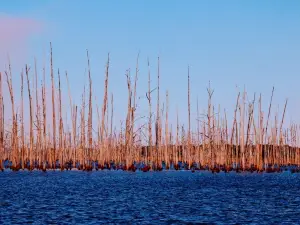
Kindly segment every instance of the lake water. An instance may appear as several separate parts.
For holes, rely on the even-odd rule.
[[[234,173],[226,174],[212,174],[208,172],[198,172],[192,173],[188,171],[133,173],[117,171],[81,172],[83,171],[45,172],[0,172],[0,224],[22,224],[26,223],[41,224],[280,224],[300,224],[300,174],[281,173],[277,174],[238,174]]]

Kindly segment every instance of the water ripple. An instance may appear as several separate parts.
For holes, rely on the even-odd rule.
[[[7,224],[144,224],[279,224],[298,224],[300,216],[300,198],[298,194],[300,186],[300,175],[294,174],[220,174],[181,172],[165,172],[131,173],[118,171],[96,172],[79,172],[75,171],[61,172],[50,172],[44,173],[37,171],[35,172],[8,172],[0,173],[0,224]]]

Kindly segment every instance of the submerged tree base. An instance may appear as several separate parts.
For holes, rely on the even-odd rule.
[[[154,163],[150,164],[146,164],[143,162],[133,162],[128,168],[125,164],[119,163],[115,163],[112,161],[109,163],[100,164],[96,161],[92,161],[88,164],[81,164],[78,162],[74,163],[70,161],[62,165],[60,163],[58,159],[55,164],[49,164],[48,162],[39,164],[36,160],[32,166],[28,161],[23,168],[20,163],[16,166],[13,166],[11,161],[5,160],[0,168],[2,172],[10,170],[11,171],[44,171],[42,172],[51,171],[116,171],[118,170],[131,172],[142,171],[140,172],[159,171],[189,171],[193,172],[209,171],[213,173],[218,173],[222,172],[227,173],[233,172],[240,173],[246,172],[255,173],[278,173],[286,171],[293,173],[300,173],[300,166],[295,164],[282,165],[276,164],[265,164],[260,166],[252,165],[248,167],[243,168],[239,163],[233,163],[232,165],[218,164],[213,166],[209,165],[203,165],[196,163],[189,164],[186,162],[171,163],[170,165],[166,165],[164,161],[159,165]]]

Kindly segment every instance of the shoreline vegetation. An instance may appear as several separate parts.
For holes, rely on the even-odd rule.
[[[104,93],[101,110],[93,101],[92,84],[89,55],[87,50],[88,77],[89,81],[88,89],[84,88],[81,105],[73,104],[67,72],[65,76],[68,85],[70,116],[72,122],[71,129],[66,129],[67,121],[63,120],[62,105],[61,74],[54,75],[52,55],[52,46],[50,42],[50,53],[51,105],[46,100],[46,73],[44,67],[42,83],[38,84],[38,73],[35,66],[34,72],[26,64],[25,71],[21,71],[21,94],[19,110],[16,110],[15,99],[19,97],[14,94],[12,82],[12,71],[10,63],[7,70],[0,73],[0,170],[10,169],[14,171],[38,169],[44,171],[57,169],[64,170],[78,169],[86,171],[110,169],[132,171],[141,170],[145,172],[150,171],[173,170],[209,170],[213,172],[247,171],[254,172],[280,172],[287,169],[293,172],[300,172],[300,150],[297,144],[298,125],[292,125],[287,129],[283,127],[286,109],[288,101],[286,100],[282,115],[275,114],[275,121],[272,125],[271,111],[274,88],[269,102],[268,115],[262,111],[262,96],[254,97],[251,103],[246,102],[246,91],[237,94],[233,123],[228,124],[226,111],[216,110],[212,103],[213,90],[209,87],[205,120],[200,121],[199,107],[197,102],[197,111],[196,130],[191,130],[191,113],[190,90],[190,74],[188,69],[187,78],[188,82],[187,97],[188,124],[187,129],[179,124],[178,112],[174,133],[169,120],[169,96],[168,91],[161,96],[160,89],[160,74],[158,57],[157,86],[153,89],[151,85],[151,77],[150,68],[148,60],[148,89],[146,94],[148,106],[148,123],[141,128],[136,126],[137,82],[139,74],[139,63],[137,58],[135,75],[133,82],[129,73],[126,74],[128,95],[125,128],[118,133],[114,131],[112,122],[114,114],[113,95],[109,98],[108,94],[109,78],[109,54],[107,60],[104,87]],[[4,115],[4,97],[12,104],[6,106],[11,107],[12,119],[8,121]],[[29,118],[24,118],[24,98],[29,99]],[[34,77],[35,87],[32,91],[29,77]],[[165,99],[165,106],[160,106],[160,99],[163,95]],[[95,112],[97,116],[97,124],[93,124],[92,119]],[[24,120],[29,121],[29,129],[25,131]],[[3,93],[3,87],[6,83],[9,93]],[[153,111],[153,98],[156,99],[156,110]],[[51,117],[51,130],[46,119]],[[29,96],[23,96],[25,87]],[[145,144],[140,143],[140,139],[146,139]],[[48,113],[47,109],[51,109],[52,115]],[[107,106],[111,104],[109,112]],[[95,130],[97,135],[92,135]],[[36,88],[41,85],[41,89]]]

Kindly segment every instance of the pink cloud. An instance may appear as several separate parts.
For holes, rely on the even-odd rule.
[[[18,59],[22,59],[26,53],[27,49],[27,44],[30,38],[31,37],[41,32],[42,28],[42,24],[36,20],[28,18],[24,18],[11,16],[7,15],[0,15],[0,60],[6,61],[8,52],[11,55],[18,56]]]

